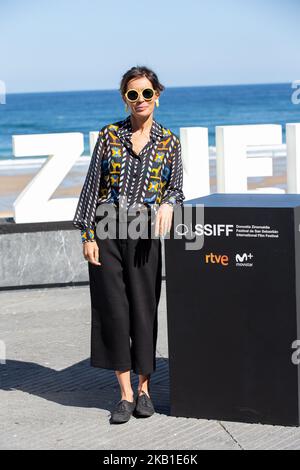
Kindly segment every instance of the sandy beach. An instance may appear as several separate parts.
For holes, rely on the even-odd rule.
[[[13,204],[16,199],[39,171],[40,165],[9,165],[0,167],[0,218],[13,217]],[[73,167],[52,195],[51,198],[78,197],[83,184],[85,176],[88,170],[89,159],[84,163],[75,164]]]
[[[0,173],[0,218],[13,217],[13,207],[12,205],[14,201],[34,176],[38,170],[23,170],[21,172],[14,169],[10,172],[6,170],[4,175]],[[61,197],[78,197],[87,171],[87,166],[78,166],[80,167],[72,169],[61,184],[52,195],[52,198]],[[284,165],[278,160],[274,168],[274,176],[257,178],[249,178],[248,183],[249,190],[265,187],[276,187],[285,189],[286,185],[286,174],[283,170]],[[210,185],[211,193],[216,192],[215,161],[210,161]]]
[[[34,175],[35,174],[25,174],[27,175],[13,176],[4,175],[6,176],[0,176],[0,196],[1,206],[5,204],[6,206],[11,199],[11,204],[28,184]],[[52,198],[61,197],[75,197],[79,195],[81,189],[81,185],[72,185],[67,187],[59,187],[53,194]],[[8,207],[7,209],[0,210],[0,218],[13,216],[13,210]],[[7,201],[6,205],[4,201]]]

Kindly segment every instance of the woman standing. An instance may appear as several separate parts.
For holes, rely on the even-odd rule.
[[[164,88],[153,71],[146,67],[133,67],[122,76],[120,90],[126,111],[130,108],[130,115],[123,120],[102,127],[99,133],[87,175],[81,191],[73,222],[76,227],[81,229],[84,258],[88,261],[92,315],[91,328],[91,366],[115,370],[120,387],[121,397],[111,415],[111,423],[127,422],[132,415],[147,417],[155,413],[150,394],[150,374],[156,369],[157,313],[161,287],[161,237],[171,230],[174,205],[183,203],[183,175],[180,139],[153,119],[154,105],[159,106],[159,97]],[[123,222],[120,215],[124,207],[128,214],[133,207],[146,215],[146,228],[151,230],[154,211],[155,217],[155,237],[124,238],[119,236],[120,227],[128,224],[132,219]],[[95,216],[103,204],[115,209],[116,237],[100,238],[99,230],[101,218]],[[139,375],[138,393],[135,399],[130,380],[130,369]]]

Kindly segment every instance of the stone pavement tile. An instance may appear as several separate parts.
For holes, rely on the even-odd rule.
[[[119,396],[119,390],[108,387],[100,390],[98,394],[92,391],[58,392],[39,397],[18,391],[4,392],[0,392],[0,417],[3,431],[0,440],[0,449],[103,449],[107,450],[142,449],[179,449],[211,449],[215,448],[230,449],[237,448],[236,444],[218,423],[195,419],[171,417],[161,413],[162,408],[166,407],[161,399],[162,392],[157,384],[153,393],[153,401],[161,403],[156,412],[151,418],[139,419],[132,417],[129,422],[121,425],[110,425],[109,420],[110,412]]]
[[[38,395],[50,392],[70,391],[81,390],[98,390],[107,386],[118,387],[118,382],[114,371],[100,368],[91,367],[89,359],[84,360],[65,369],[57,370],[34,363],[25,362],[7,359],[6,364],[1,365],[1,390],[19,390],[28,393]],[[168,360],[157,357],[156,360],[156,369],[151,375],[151,387],[155,384],[164,384],[166,388],[169,382],[168,371]],[[131,379],[133,387],[136,391],[138,383],[138,376],[131,371]]]
[[[257,424],[239,423],[227,422],[221,421],[224,427],[241,446],[243,449],[250,450],[276,450],[300,449],[300,428]]]
[[[70,286],[66,287],[40,288],[0,291],[1,305],[1,315],[10,314],[8,315],[22,314],[46,311],[59,312],[57,311],[85,308],[89,305],[89,285],[85,286],[77,286],[79,287]]]
[[[169,381],[165,282],[163,282],[161,302],[159,308],[159,331],[157,347],[157,370],[151,375],[151,392],[156,410],[155,415],[145,420],[132,419],[124,425],[116,426],[109,425],[109,414],[120,397],[118,384],[114,371],[90,367],[89,363],[90,341],[90,299],[88,286],[59,288],[33,289],[0,292],[0,340],[5,341],[7,349],[7,363],[0,365],[0,449],[28,449],[77,449],[253,449],[275,448],[282,449],[300,449],[300,429],[203,420],[199,419],[173,417],[169,416]],[[138,377],[131,373],[133,388],[137,387]]]
[[[90,297],[88,285],[79,287],[73,287],[38,289],[32,289],[0,292],[0,339],[6,343],[7,356],[11,359],[19,360],[23,362],[35,362],[42,366],[49,367],[56,370],[65,368],[79,362],[90,355]],[[161,299],[158,316],[158,329],[157,356],[164,357],[168,352],[167,345],[167,334],[165,302],[165,282],[163,282]]]

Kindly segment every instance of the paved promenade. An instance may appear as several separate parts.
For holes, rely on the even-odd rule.
[[[0,449],[152,449],[156,450],[163,449],[300,449],[300,428],[256,425],[185,418],[169,417],[168,351],[165,294],[164,282],[159,312],[159,331],[157,353],[157,371],[152,375],[151,390],[156,412],[150,419],[137,419],[132,417],[128,423],[119,426],[109,424],[110,412],[120,398],[117,380],[113,371],[89,367],[90,303],[88,286],[0,292],[0,340],[6,343],[7,364],[0,364]],[[137,377],[132,373],[133,384],[136,390]]]

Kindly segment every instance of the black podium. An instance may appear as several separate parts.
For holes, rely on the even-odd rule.
[[[299,425],[300,382],[299,378],[300,344],[300,309],[300,194],[225,194],[219,193],[184,202],[182,215],[187,205],[192,206],[193,219],[196,219],[196,205],[204,205],[204,223],[190,223],[189,231],[204,240],[203,248],[196,250],[186,250],[187,235],[179,231],[181,238],[173,236],[174,220],[170,238],[165,240],[165,255],[170,387],[170,411],[173,416],[295,426]]]

